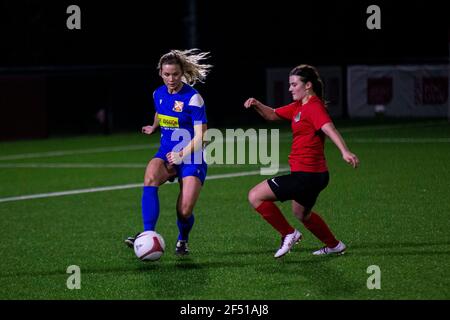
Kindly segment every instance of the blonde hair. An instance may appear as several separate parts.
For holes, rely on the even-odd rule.
[[[182,80],[192,86],[197,82],[204,82],[213,65],[207,64],[201,64],[200,62],[205,59],[209,58],[209,52],[202,52],[197,48],[182,51],[178,50],[172,50],[161,57],[159,61],[157,69],[161,72],[162,66],[165,64],[175,64],[179,65],[182,71],[183,75]]]

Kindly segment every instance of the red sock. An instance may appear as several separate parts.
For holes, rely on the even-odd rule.
[[[283,237],[290,233],[294,232],[294,228],[290,225],[283,215],[279,209],[273,202],[269,201],[265,201],[255,210],[262,215],[261,216],[277,230]]]
[[[339,242],[335,237],[323,219],[315,212],[312,212],[308,221],[303,221],[304,226],[311,232],[320,240],[324,243],[330,248],[333,248],[337,246]]]

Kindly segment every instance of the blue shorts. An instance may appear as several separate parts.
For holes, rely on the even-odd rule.
[[[177,171],[177,176],[179,180],[185,177],[189,176],[193,176],[198,177],[202,185],[203,185],[206,178],[207,172],[207,163],[203,160],[201,164],[188,164],[182,163],[179,165],[175,165],[176,173]],[[159,158],[167,162],[168,162],[166,155],[168,151],[163,150],[159,150],[154,156],[154,158]]]

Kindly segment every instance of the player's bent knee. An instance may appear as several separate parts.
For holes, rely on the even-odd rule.
[[[254,188],[250,190],[248,194],[248,200],[251,205],[255,208],[258,207],[258,206],[261,201],[258,196],[258,194],[257,192]]]
[[[156,176],[156,175],[151,174],[149,175],[145,175],[144,180],[144,186],[159,186],[160,184],[159,178],[158,180]]]
[[[185,206],[187,207],[182,207],[177,210],[178,217],[182,219],[187,219],[191,216],[193,209],[191,206]]]
[[[188,205],[182,205],[178,208],[177,209],[178,216],[183,219],[187,219],[191,216],[192,212],[195,209],[191,206],[193,205],[186,204]]]

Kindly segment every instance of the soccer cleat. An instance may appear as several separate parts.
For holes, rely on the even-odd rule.
[[[124,240],[125,244],[130,248],[134,248],[134,243],[136,239],[139,235],[141,233],[137,233],[134,237],[131,237],[131,236]]]
[[[178,240],[176,245],[176,249],[175,254],[180,256],[184,255],[188,255],[189,254],[189,250],[188,246],[187,241],[183,240]]]
[[[289,252],[293,246],[295,244],[301,241],[302,235],[298,230],[294,230],[294,232],[283,237],[281,243],[279,250],[275,253],[274,258],[279,258],[283,256]]]
[[[344,243],[340,241],[336,247],[332,248],[330,248],[326,246],[318,250],[313,252],[313,255],[325,255],[332,254],[341,255],[345,253],[346,247]]]

